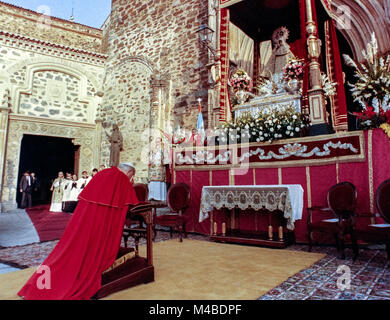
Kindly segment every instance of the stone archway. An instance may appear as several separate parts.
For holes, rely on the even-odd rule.
[[[362,61],[363,57],[361,52],[371,40],[372,33],[375,32],[378,42],[379,50],[382,54],[390,51],[390,34],[389,13],[387,10],[387,0],[379,0],[375,1],[361,0],[354,1],[346,0],[334,0],[331,2],[332,10],[332,14],[338,26],[339,31],[342,33],[347,40],[353,52],[355,59]]]
[[[37,119],[35,120],[27,119],[21,116],[11,116],[9,122],[9,130],[5,161],[4,176],[4,181],[1,198],[2,210],[4,211],[16,209],[17,187],[20,151],[22,140],[24,134],[57,137],[73,139],[73,143],[80,146],[80,159],[79,172],[86,170],[89,172],[95,166],[94,159],[96,158],[95,137],[95,125],[80,124],[76,123]]]

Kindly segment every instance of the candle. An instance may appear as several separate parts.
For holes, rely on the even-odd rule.
[[[226,223],[223,223],[222,226],[222,235],[225,236],[226,234]]]
[[[283,231],[283,227],[281,225],[279,228],[279,240],[283,241],[284,235]]]
[[[273,240],[273,227],[271,226],[269,226],[268,231],[269,240]]]

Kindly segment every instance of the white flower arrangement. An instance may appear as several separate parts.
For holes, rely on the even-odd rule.
[[[330,96],[334,96],[336,93],[336,87],[337,83],[335,82],[331,82],[328,76],[324,73],[321,74],[322,81],[322,85],[325,92],[325,96],[330,97]]]
[[[222,124],[221,131],[225,134],[226,140],[219,138],[218,143],[225,143],[230,140],[231,142],[238,143],[242,141],[257,142],[271,142],[279,139],[297,137],[302,135],[309,126],[309,120],[307,116],[297,112],[293,106],[291,106],[280,110],[273,109],[273,111],[265,113],[260,113],[254,116],[249,113],[245,114],[234,122]]]
[[[362,104],[372,104],[374,99],[379,100],[379,109],[381,109],[383,104],[389,100],[390,92],[390,53],[385,57],[379,55],[378,49],[378,45],[375,34],[374,32],[372,35],[371,42],[367,44],[367,48],[361,52],[365,60],[364,62],[359,64],[354,62],[348,55],[343,55],[347,65],[355,69],[355,76],[359,80],[354,84],[350,84],[352,94],[356,101],[358,101]]]

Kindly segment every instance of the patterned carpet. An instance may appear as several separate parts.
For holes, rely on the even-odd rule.
[[[352,253],[350,249],[346,249],[347,259],[343,260],[338,259],[337,250],[333,247],[322,247],[318,246],[313,248],[313,252],[323,253],[327,254],[327,256],[308,268],[296,274],[283,283],[259,298],[259,300],[386,300],[390,299],[390,263],[384,250],[372,249],[362,249],[356,262],[351,261]],[[19,268],[25,268],[41,264],[59,241],[51,241],[47,242],[12,248],[0,248],[0,263]],[[350,289],[340,290],[337,286],[337,280],[342,274],[337,272],[338,267],[343,265],[349,267],[351,272],[351,278]],[[170,239],[169,232],[160,231],[157,235],[156,241],[165,241]],[[292,245],[287,250],[303,251],[307,251],[307,246],[303,245]],[[208,241],[208,237],[190,234],[188,237],[192,239]]]
[[[346,249],[347,256],[346,260],[338,259],[337,250],[333,247],[314,247],[313,252],[327,253],[327,256],[316,263],[309,268],[298,273],[260,298],[259,300],[390,300],[390,260],[388,260],[385,250],[377,250],[367,249],[361,250],[358,258],[354,263],[352,260],[352,249]],[[350,268],[351,281],[349,289],[342,290],[338,289],[337,280],[345,273],[337,271],[340,266],[346,266]],[[289,250],[302,250],[307,251],[308,247],[304,245],[296,245],[289,247]]]

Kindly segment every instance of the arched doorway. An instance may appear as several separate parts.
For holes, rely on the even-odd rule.
[[[76,156],[79,146],[75,146],[72,142],[73,139],[33,135],[24,135],[22,141],[21,145],[18,180],[18,186],[22,176],[26,171],[35,172],[36,176],[39,180],[40,184],[40,188],[33,195],[34,204],[45,204],[50,202],[51,198],[50,186],[53,180],[57,175],[58,171],[69,172],[73,173],[78,165]],[[18,192],[17,200],[19,207],[21,200],[21,193]]]

